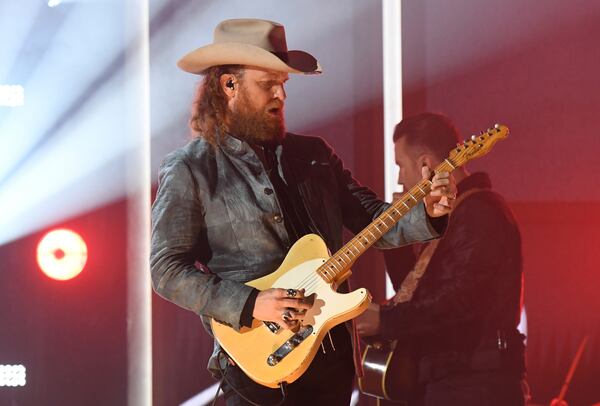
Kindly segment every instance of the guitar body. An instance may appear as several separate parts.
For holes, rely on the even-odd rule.
[[[299,343],[292,340],[296,335],[293,331],[281,329],[273,331],[262,321],[254,320],[252,327],[248,328],[244,327],[239,332],[214,320],[211,321],[212,330],[217,341],[238,366],[252,379],[258,383],[276,389],[281,382],[291,383],[301,376],[311,363],[323,339],[331,328],[357,316],[367,308],[371,300],[367,289],[361,289],[345,294],[337,293],[334,288],[317,274],[316,270],[329,259],[329,252],[323,240],[318,235],[310,234],[303,237],[292,246],[282,264],[275,272],[246,284],[262,291],[271,288],[304,288],[306,296],[315,294],[314,306],[305,314],[301,329],[305,335]],[[269,364],[269,357],[282,352],[286,354],[273,365]],[[293,343],[291,350],[285,343]],[[350,271],[344,277],[349,277]]]
[[[363,377],[358,379],[360,389],[362,393],[399,404],[410,405],[412,399],[417,393],[418,371],[411,346],[407,340],[394,340],[381,343],[373,343],[366,346],[362,359]]]

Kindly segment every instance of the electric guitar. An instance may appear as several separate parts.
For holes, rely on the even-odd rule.
[[[324,241],[318,235],[310,234],[298,240],[291,248],[279,268],[271,274],[251,281],[245,284],[260,290],[275,288],[305,289],[305,296],[314,295],[314,304],[306,313],[298,331],[285,330],[275,322],[254,320],[251,327],[243,327],[239,332],[213,319],[211,325],[215,338],[235,363],[254,381],[267,387],[276,388],[283,382],[292,383],[304,373],[312,361],[323,339],[331,328],[357,316],[366,310],[371,300],[369,292],[363,288],[345,294],[337,293],[335,289],[352,274],[350,268],[357,258],[394,226],[406,213],[420,202],[431,190],[431,180],[424,179],[391,205],[367,227],[331,256]],[[475,158],[485,155],[496,142],[508,136],[508,127],[497,125],[478,136],[474,136],[452,150],[448,158],[434,169],[436,173],[445,171],[449,172]]]

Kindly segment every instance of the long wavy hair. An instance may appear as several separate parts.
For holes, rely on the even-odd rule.
[[[220,77],[224,74],[235,74],[239,85],[241,83],[244,67],[243,65],[223,65],[211,67],[202,72],[203,79],[198,88],[192,107],[192,112],[189,124],[192,131],[193,137],[201,137],[205,139],[212,145],[216,145],[219,134],[225,132],[225,122],[227,110],[227,98],[220,84]]]

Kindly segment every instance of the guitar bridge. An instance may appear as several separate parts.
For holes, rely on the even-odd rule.
[[[277,333],[281,328],[279,324],[273,322],[265,321],[264,323],[269,329],[272,333]]]
[[[300,344],[313,332],[313,328],[310,324],[306,326],[302,326],[297,333],[296,333],[267,358],[268,365],[273,366],[277,365],[280,361],[288,355],[296,347]]]

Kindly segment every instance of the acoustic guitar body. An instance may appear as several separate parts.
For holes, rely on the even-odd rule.
[[[367,345],[362,357],[363,377],[359,378],[359,389],[365,394],[396,403],[409,406],[413,397],[417,394],[418,383],[417,366],[414,358],[415,356],[407,339],[372,343]]]

